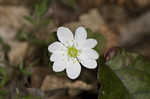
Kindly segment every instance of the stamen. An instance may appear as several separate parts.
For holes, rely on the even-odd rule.
[[[68,56],[75,58],[78,56],[79,51],[73,46],[71,47],[69,47],[68,50]]]

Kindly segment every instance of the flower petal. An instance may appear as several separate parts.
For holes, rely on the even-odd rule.
[[[94,49],[84,49],[86,50],[82,50],[80,54],[82,54],[88,58],[91,59],[98,59],[99,55]]]
[[[76,47],[81,50],[84,49],[89,49],[93,48],[97,45],[97,41],[94,39],[86,39],[88,40],[83,40],[79,43],[78,43]]]
[[[50,58],[51,61],[54,61],[67,59],[67,54],[64,50],[64,52],[58,52],[52,53],[51,57]]]
[[[55,61],[53,65],[53,71],[58,72],[64,71],[65,67],[66,69],[67,63],[68,62],[61,60],[57,60],[59,61]]]
[[[88,58],[88,57],[85,56],[87,55],[83,55],[83,54],[79,56],[78,57],[79,60],[83,66],[89,69],[95,69],[97,66],[97,64],[96,60]]]
[[[63,51],[67,49],[62,43],[58,42],[56,42],[52,43],[52,44],[48,46],[48,51],[53,53],[54,52]]]
[[[78,27],[75,32],[75,39],[79,44],[80,42],[81,41],[86,40],[87,36],[87,32],[84,27]]]
[[[80,74],[81,70],[81,66],[77,60],[77,59],[73,60],[72,61],[70,60],[66,69],[67,76],[71,79],[76,79]]]
[[[95,69],[97,67],[97,63],[96,60],[88,59],[90,60],[85,60],[81,61],[81,64],[85,67],[89,69]]]
[[[70,31],[71,30],[65,27],[59,27],[57,31],[57,36],[59,40],[60,41],[66,46],[72,46],[73,44],[73,33]]]
[[[94,39],[88,39],[84,42],[83,47],[86,48],[93,48],[97,45],[97,41]]]

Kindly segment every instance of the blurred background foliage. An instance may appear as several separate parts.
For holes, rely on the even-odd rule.
[[[149,48],[150,40],[149,41],[150,33],[150,23],[149,19],[150,15],[149,9],[150,4],[150,0],[21,0],[0,0],[0,99],[72,99],[97,99],[95,98],[104,99],[149,99],[150,95],[150,80],[149,76],[150,70],[150,46]],[[53,72],[51,68],[52,64],[49,60],[50,55],[47,49],[48,45],[57,40],[56,31],[59,26],[65,26],[69,28],[73,31],[79,26],[83,26],[87,28],[89,38],[95,38],[99,42],[96,48],[97,52],[101,55],[98,61],[98,67],[94,70],[88,70],[83,67],[80,77],[73,81],[67,78],[64,72],[58,73]]]

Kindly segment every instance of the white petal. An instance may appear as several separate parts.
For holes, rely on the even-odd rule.
[[[59,53],[53,53],[50,58],[51,61],[56,61],[57,59],[61,57]],[[61,59],[59,59],[59,60],[60,60]]]
[[[67,76],[71,79],[76,79],[80,74],[81,70],[81,66],[77,60],[76,59],[72,61],[69,61],[68,65],[66,69]]]
[[[75,39],[79,44],[80,42],[81,41],[82,41],[86,39],[87,37],[87,32],[84,27],[78,27],[75,32]]]
[[[62,43],[58,42],[56,42],[52,43],[52,44],[48,46],[48,51],[50,52],[54,52],[63,51],[67,49]]]
[[[54,61],[67,59],[67,53],[65,52],[55,52],[54,54],[53,52],[50,58],[51,61]]]
[[[59,27],[57,31],[57,36],[60,42],[61,41],[64,45],[68,46],[72,46],[73,42],[73,33],[70,31],[71,30],[65,27]]]
[[[99,55],[94,49],[84,49],[86,50],[81,50],[83,51],[79,54],[82,54],[86,57],[90,59],[98,59]]]
[[[81,64],[85,67],[89,69],[95,69],[97,67],[97,63],[96,60],[88,59],[90,60],[85,60],[81,61]]]
[[[94,39],[86,39],[88,40],[83,40],[79,43],[78,43],[76,47],[79,49],[89,49],[93,48],[97,45],[97,41]]]
[[[93,48],[97,45],[97,41],[94,39],[88,39],[84,42],[83,47],[86,48]]]
[[[65,67],[66,69],[67,63],[66,61],[58,60],[60,61],[55,61],[53,65],[53,71],[58,72],[64,71]]]
[[[83,55],[82,55],[78,56],[78,58],[79,60],[83,66],[89,69],[95,69],[97,67],[97,63],[96,60],[92,59],[89,58]]]

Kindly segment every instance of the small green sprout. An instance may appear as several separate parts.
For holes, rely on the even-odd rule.
[[[0,67],[0,87],[4,86],[7,82],[8,81],[7,72],[6,74],[6,69],[5,69],[2,67]]]
[[[24,66],[24,62],[22,61],[19,65],[19,71],[24,75],[28,75],[26,76],[33,74],[27,69],[30,67],[26,68]]]

